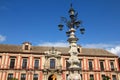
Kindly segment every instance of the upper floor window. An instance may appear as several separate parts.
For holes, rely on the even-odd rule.
[[[101,71],[104,71],[104,61],[100,61],[100,67]]]
[[[34,68],[37,69],[39,68],[39,60],[37,59],[35,59],[34,64]]]
[[[112,71],[114,71],[114,61],[110,61],[111,72]]]
[[[94,80],[94,75],[92,74],[90,74],[90,80]]]
[[[116,75],[112,75],[112,80],[117,80],[116,77]]]
[[[82,68],[82,60],[78,60],[80,61],[79,66],[81,70]]]
[[[29,42],[24,42],[22,48],[23,50],[27,51],[31,49],[31,43]]]
[[[23,69],[27,68],[27,60],[28,59],[24,58],[22,63],[22,67]]]
[[[70,66],[70,64],[67,60],[69,59],[66,59],[66,68],[67,70]]]
[[[26,80],[26,74],[22,73],[24,74],[21,74],[21,80]]]
[[[29,46],[27,45],[25,45],[25,50],[29,50]]]
[[[50,59],[50,67],[51,69],[55,69],[55,59]]]
[[[2,56],[0,56],[0,64],[2,60]]]
[[[33,80],[38,80],[38,74],[34,74]]]
[[[7,80],[11,80],[13,77],[13,73],[9,73],[8,76]]]
[[[93,67],[92,60],[87,61],[89,62],[89,70],[93,70]]]
[[[10,69],[13,69],[15,64],[15,59],[10,59]]]

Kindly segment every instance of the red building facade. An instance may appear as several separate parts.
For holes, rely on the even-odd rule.
[[[68,71],[69,65],[69,64],[67,61],[70,55],[68,54],[69,48],[63,47],[54,47],[56,48],[50,47],[33,46],[28,42],[26,42],[21,45],[5,45],[1,44],[0,47],[0,80],[10,80],[11,78],[15,78],[19,80],[56,80],[54,79],[61,80],[67,80],[67,76],[69,75],[69,69]],[[80,66],[79,74],[81,75],[82,80],[105,80],[103,79],[107,77],[111,80],[119,80],[119,69],[118,60],[118,56],[115,55],[107,51],[102,49],[98,49],[84,48],[78,46],[78,50],[79,54],[78,56],[80,61],[79,67]]]

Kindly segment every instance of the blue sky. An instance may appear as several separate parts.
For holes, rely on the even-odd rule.
[[[70,4],[72,1],[74,9],[78,12],[78,19],[82,20],[83,22],[83,26],[85,27],[86,31],[84,35],[81,35],[77,30],[76,34],[79,39],[78,44],[82,45],[83,47],[98,48],[103,48],[113,52],[119,55],[120,55],[120,35],[119,37],[120,31],[120,0],[0,0],[0,44],[14,44],[21,45],[24,41],[28,41],[32,43],[34,45],[49,45],[60,46],[64,46],[68,45],[66,40],[67,40],[66,34],[65,33],[67,29],[65,25],[63,32],[59,31],[57,26],[60,22],[60,17],[63,16],[69,19],[68,15],[68,11],[70,7]]]

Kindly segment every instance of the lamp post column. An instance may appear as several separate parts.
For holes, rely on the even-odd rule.
[[[70,43],[69,44],[70,49],[68,53],[70,54],[70,56],[69,60],[66,60],[70,63],[70,67],[68,69],[69,73],[68,78],[68,80],[81,80],[81,77],[79,71],[80,73],[80,67],[79,66],[80,62],[78,58],[78,52],[79,54],[77,47],[78,49],[77,43],[78,39],[75,34],[76,30],[80,28],[81,35],[82,34],[83,34],[85,30],[85,29],[80,26],[81,25],[81,21],[76,19],[78,18],[77,17],[78,13],[75,13],[75,10],[73,8],[71,3],[71,9],[70,7],[69,14],[70,20],[68,20],[64,17],[61,18],[61,19],[65,24],[66,22],[67,28],[68,26],[68,31],[66,33],[68,37],[68,40],[66,40]],[[60,32],[63,28],[63,25],[61,24],[58,25]]]
[[[69,52],[70,56],[69,60],[67,61],[71,64],[70,65],[69,69],[70,73],[68,77],[68,80],[81,80],[81,77],[79,71],[80,70],[79,63],[80,63],[78,57],[77,44],[77,40],[79,39],[75,37],[75,30],[76,29],[72,28],[70,30],[70,37],[68,39],[69,44],[70,48]]]

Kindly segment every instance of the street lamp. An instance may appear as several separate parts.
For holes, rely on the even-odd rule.
[[[81,34],[84,34],[85,30],[86,29],[82,28],[80,30]]]
[[[76,29],[80,28],[81,35],[82,33],[83,35],[85,31],[85,27],[84,29],[81,24],[82,24],[82,21],[81,20],[77,20],[78,13],[76,13],[72,6],[72,5],[71,3],[71,7],[69,11],[67,12],[69,12],[70,20],[68,20],[64,17],[61,17],[61,21],[65,23],[66,23],[66,24],[70,31],[71,28],[75,28]],[[61,22],[58,26],[60,31],[62,31],[64,26]]]
[[[68,40],[67,40],[69,43],[70,50],[69,51],[70,56],[69,60],[66,60],[70,63],[70,67],[68,68],[69,74],[67,80],[81,80],[80,71],[79,63],[80,63],[79,59],[78,58],[78,52],[79,54],[78,49],[77,43],[78,39],[75,34],[75,33],[79,28],[80,33],[83,34],[84,34],[85,30],[82,26],[81,23],[82,25],[82,21],[78,20],[77,19],[78,13],[76,13],[72,6],[72,3],[71,6],[68,12],[69,14],[70,20],[68,20],[64,17],[61,17],[61,21],[67,25],[68,29],[68,31],[66,31],[66,35],[68,36]],[[63,30],[64,25],[60,23],[58,26],[60,31]]]
[[[75,12],[76,11],[72,8],[72,4],[71,3],[71,7],[69,11],[70,18],[74,18]]]

